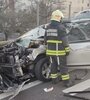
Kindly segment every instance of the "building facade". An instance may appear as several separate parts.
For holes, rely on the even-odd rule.
[[[64,14],[65,17],[68,18],[72,17],[73,16],[77,13],[84,10],[89,9],[90,9],[90,0],[39,0],[42,1],[48,5],[52,5],[52,9],[55,9],[53,10],[57,9],[57,8],[62,10]],[[18,6],[13,5],[15,4],[13,3],[17,0],[2,0],[5,1],[6,6],[7,5],[10,4],[8,8],[9,9],[11,9],[14,13],[15,7],[19,8],[18,7]],[[29,1],[28,3],[29,0],[19,0],[23,2],[25,1],[27,2],[25,3],[30,5]],[[60,8],[63,8],[64,6],[64,10]],[[19,6],[21,8],[20,4]]]
[[[84,10],[89,9],[90,9],[90,0],[66,0],[65,5],[64,15],[68,18],[72,17],[77,13]]]
[[[55,9],[57,9],[57,8],[61,9],[63,11],[64,15],[67,18],[73,17],[77,13],[79,12],[87,9],[90,9],[90,0],[43,0],[45,3],[50,3],[51,4],[52,3],[53,4],[53,9],[55,10]],[[62,7],[64,7],[64,9],[61,9]],[[60,7],[61,7],[61,8]]]

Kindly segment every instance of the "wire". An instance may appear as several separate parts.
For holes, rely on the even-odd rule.
[[[29,81],[31,79],[25,81],[20,85],[19,85],[17,89],[13,92],[13,95],[7,100],[12,100],[13,98],[17,96],[22,89],[22,88],[25,84],[25,83]]]

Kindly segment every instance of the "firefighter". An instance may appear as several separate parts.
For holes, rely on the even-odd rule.
[[[66,57],[69,53],[70,51],[69,46],[66,35],[66,30],[64,26],[61,22],[62,18],[64,18],[64,17],[63,13],[59,10],[55,10],[57,11],[52,12],[51,18],[51,22],[50,24],[46,26],[45,39],[46,45],[47,43],[46,50],[46,55],[49,56],[51,63],[51,73],[50,77],[52,78],[52,83],[56,84],[58,81],[58,77],[60,76],[64,83],[64,86],[69,87],[71,84],[69,80],[70,80],[70,75],[69,77],[68,69],[66,63],[67,63],[66,61]],[[61,75],[58,74],[58,67],[60,71],[60,73]]]

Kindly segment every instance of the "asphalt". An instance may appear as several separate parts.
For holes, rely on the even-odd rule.
[[[63,83],[61,80],[58,84],[54,85],[50,82],[44,83],[42,83],[36,86],[30,88],[26,90],[21,92],[13,99],[11,100],[83,100],[81,99],[77,99],[69,97],[64,96],[64,93],[62,92],[65,88],[66,89],[63,85]],[[76,70],[71,72],[70,71],[71,80],[74,80],[75,82],[75,84],[77,84],[86,80],[89,79],[90,75],[90,70],[84,71],[86,70]],[[48,92],[45,92],[44,89],[46,88],[50,88],[53,87],[53,90]],[[82,96],[90,98],[90,97],[89,93],[85,93],[87,94],[80,94],[80,96]],[[1,100],[8,100],[9,98],[10,97],[3,99]]]

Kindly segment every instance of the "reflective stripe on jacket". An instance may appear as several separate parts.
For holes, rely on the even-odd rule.
[[[50,29],[51,28],[47,29],[47,33],[46,36],[47,36],[47,50],[46,50],[46,53],[47,55],[52,55],[52,56],[55,56],[56,55],[56,56],[63,56],[63,55],[66,55],[66,53],[69,49],[64,47],[63,42],[60,36],[60,38],[58,34],[60,34],[60,33],[58,33],[58,30],[57,29]],[[62,33],[61,33],[62,34]],[[59,38],[58,38],[59,37]]]

